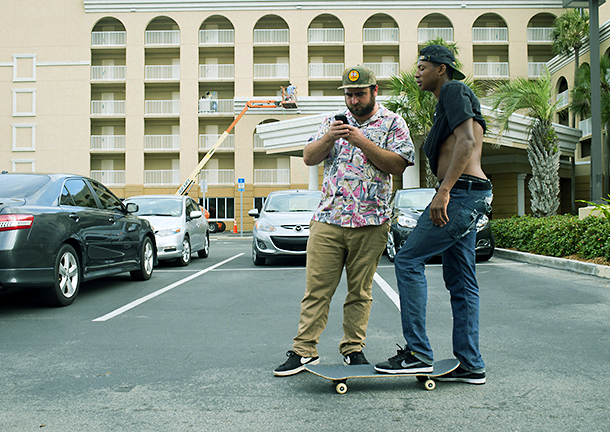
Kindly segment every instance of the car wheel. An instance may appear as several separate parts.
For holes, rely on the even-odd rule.
[[[490,260],[493,256],[495,249],[495,240],[493,236],[492,235],[490,244],[491,242],[490,248],[488,253],[482,255],[478,255],[476,258],[477,261],[486,261]]]
[[[207,232],[204,239],[204,248],[198,251],[198,254],[199,258],[207,258],[209,255],[209,235]]]
[[[220,232],[224,232],[226,228],[226,224],[222,221],[219,221],[218,224],[218,231]]]
[[[215,233],[218,232],[218,224],[214,221],[213,221],[209,223],[209,230],[211,233]]]
[[[252,257],[254,265],[259,266],[261,266],[265,264],[266,259],[258,254],[257,254],[255,245],[253,243],[252,250]]]
[[[393,233],[389,232],[387,241],[386,246],[386,251],[388,258],[390,262],[394,262],[397,252]]]
[[[54,286],[45,293],[45,299],[48,304],[56,306],[67,306],[71,304],[78,293],[81,280],[81,270],[78,256],[72,246],[64,244],[60,249],[55,262],[54,269]]]
[[[154,256],[153,243],[149,237],[145,237],[142,243],[140,250],[140,269],[130,272],[131,277],[135,280],[139,280],[141,281],[148,280],[152,276],[154,263]]]
[[[179,265],[183,266],[187,266],[190,263],[191,259],[191,247],[189,237],[185,236],[182,242],[182,251],[181,255],[178,260]]]

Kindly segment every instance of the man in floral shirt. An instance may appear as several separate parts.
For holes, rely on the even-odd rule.
[[[273,371],[276,376],[288,376],[302,371],[306,364],[319,364],[317,344],[327,322],[330,303],[345,267],[349,291],[344,304],[343,330],[344,335],[339,347],[346,365],[369,364],[362,352],[372,300],[371,294],[373,277],[386,244],[391,213],[388,203],[391,193],[391,175],[400,176],[408,165],[413,165],[415,154],[409,132],[404,119],[375,102],[378,90],[374,73],[368,68],[357,66],[345,70],[342,82],[347,109],[328,116],[304,148],[304,162],[308,165],[317,165],[324,160],[324,176],[321,202],[313,217],[307,249],[307,286],[301,305],[300,321],[292,349],[287,352],[288,360]],[[340,120],[341,115],[345,116],[347,123]]]

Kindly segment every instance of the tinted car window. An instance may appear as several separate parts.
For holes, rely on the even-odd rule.
[[[193,211],[200,211],[200,210],[193,200],[189,200],[191,199],[187,200],[187,215],[191,215],[189,214]]]
[[[60,199],[60,205],[74,206],[76,205],[73,200],[71,195],[68,191],[65,185],[64,184],[62,191],[62,193]]]
[[[97,204],[93,195],[91,191],[83,179],[69,179],[65,182],[64,186],[67,190],[72,198],[75,206],[84,207],[98,208]]]
[[[28,175],[14,175],[0,175],[0,196],[7,198],[24,198],[30,196],[36,192],[50,180],[48,176]]]
[[[123,210],[123,206],[120,200],[116,197],[106,188],[102,185],[95,182],[91,182],[93,188],[100,201],[102,208],[109,210],[116,210],[121,211]]]

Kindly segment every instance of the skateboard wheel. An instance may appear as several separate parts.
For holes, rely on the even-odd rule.
[[[338,383],[335,388],[337,393],[340,394],[344,394],[346,393],[348,389],[346,384],[344,383]]]
[[[435,381],[431,379],[427,379],[429,380],[426,380],[424,385],[427,390],[434,390],[434,389],[436,385]]]

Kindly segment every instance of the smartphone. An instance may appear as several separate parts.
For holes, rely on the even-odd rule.
[[[340,121],[344,124],[348,124],[348,120],[346,116],[343,114],[338,114],[336,115],[335,116],[335,121]]]

